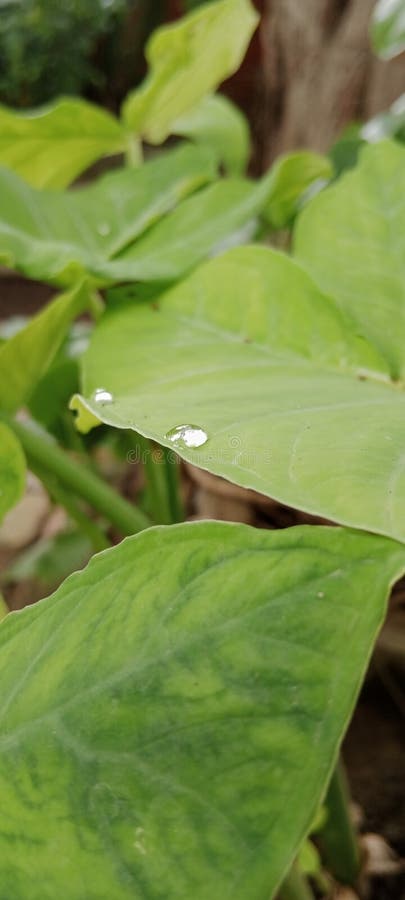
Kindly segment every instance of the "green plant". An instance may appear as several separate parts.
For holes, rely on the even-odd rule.
[[[26,0],[22,3],[11,0],[3,0],[0,11],[0,95],[2,100],[15,105],[29,106],[43,102],[60,93],[75,93],[101,77],[89,58],[98,38],[113,27],[114,20],[122,16],[126,6],[126,0],[113,0],[107,3],[102,0],[74,0],[63,5],[56,0]]]
[[[199,130],[204,147],[180,146],[135,169],[130,166],[81,190],[40,191],[5,169],[1,172],[0,260],[26,274],[64,287],[66,291],[0,346],[0,513],[6,513],[23,491],[25,460],[98,550],[111,540],[110,525],[128,539],[94,557],[86,569],[69,577],[52,597],[1,623],[2,734],[0,740],[0,778],[2,786],[0,900],[139,898],[264,900],[277,894],[296,900],[311,897],[301,850],[322,802],[326,811],[319,838],[324,861],[342,881],[355,882],[359,860],[336,759],[385,611],[389,587],[405,570],[404,492],[404,373],[403,218],[404,146],[389,140],[365,148],[355,169],[326,187],[332,168],[324,158],[303,152],[281,159],[260,181],[218,175],[218,145],[230,168],[229,140],[200,126],[205,110],[220,109],[209,93],[240,59],[255,18],[246,2],[219,0],[152,39],[150,78],[125,108],[135,134],[159,143],[183,116],[182,135]],[[95,320],[79,360],[81,384],[71,402],[82,435],[103,423],[123,434],[129,456],[142,452],[149,491],[145,508],[133,506],[98,476],[79,437],[75,459],[42,426],[61,431],[57,415],[41,415],[41,405],[58,410],[62,386],[53,375],[66,360],[66,339],[74,319],[86,310]],[[309,526],[270,532],[228,523],[183,523],[176,481],[178,456],[225,478],[329,519],[340,527]],[[44,183],[44,151],[60,186],[74,174],[54,135],[26,165],[33,183]],[[281,253],[257,241],[287,227],[293,229],[293,254]],[[208,36],[217,41],[208,67],[199,42]],[[37,420],[15,415],[27,407]],[[40,121],[33,117],[31,138]]]

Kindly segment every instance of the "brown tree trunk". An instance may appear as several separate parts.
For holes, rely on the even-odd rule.
[[[327,150],[345,126],[353,120],[364,120],[388,107],[405,90],[405,54],[387,63],[377,59],[370,48],[369,23],[375,0],[265,0],[260,35],[262,54],[262,73],[263,83],[259,92],[259,166],[264,169],[276,155],[295,148],[306,147],[321,151]]]

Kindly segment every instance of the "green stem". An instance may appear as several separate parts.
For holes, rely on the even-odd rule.
[[[126,159],[126,165],[129,167],[138,167],[142,165],[143,161],[143,153],[141,140],[133,134],[129,134],[127,138]]]
[[[333,876],[342,884],[355,885],[359,874],[360,864],[359,846],[354,828],[351,821],[349,807],[350,797],[346,774],[340,761],[335,769],[331,779],[325,801],[327,816],[326,822],[319,834],[318,841],[323,861]]]
[[[76,460],[72,460],[42,429],[40,430],[34,425],[23,424],[8,418],[7,423],[19,439],[26,455],[29,467],[35,472],[37,468],[44,469],[57,478],[63,486],[87,502],[110,522],[124,535],[136,533],[150,526],[151,522],[145,514],[122,497],[112,488],[95,474]]]
[[[162,447],[164,458],[166,480],[168,499],[171,516],[171,523],[176,523],[184,521],[184,510],[181,496],[180,487],[179,466],[174,457],[173,451],[171,451],[166,448]]]
[[[111,546],[111,545],[101,528],[90,518],[85,513],[81,508],[73,496],[61,487],[59,483],[47,472],[38,466],[35,473],[42,481],[53,501],[60,506],[63,506],[72,520],[76,522],[82,532],[87,535],[91,542],[96,553]]]
[[[153,442],[137,433],[135,440],[144,469],[146,478],[146,500],[148,511],[155,522],[161,524],[170,524],[183,521],[184,517],[180,495],[178,471],[178,466],[173,459],[173,454],[166,448],[155,446]]]
[[[278,893],[278,900],[314,900],[314,895],[306,878],[302,873],[296,863],[294,863],[284,881]]]

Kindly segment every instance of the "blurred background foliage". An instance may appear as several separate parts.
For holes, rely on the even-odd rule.
[[[170,12],[168,0],[62,0],[0,0],[0,102],[15,107],[30,107],[42,104],[61,94],[82,94],[113,108],[124,95],[143,75],[143,46],[148,35]],[[196,6],[197,2],[189,2],[187,6]]]

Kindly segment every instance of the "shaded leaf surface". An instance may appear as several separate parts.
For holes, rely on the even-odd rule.
[[[389,583],[404,570],[404,548],[384,539],[332,529],[302,528],[275,533],[215,522],[152,529],[93,559],[85,571],[70,577],[52,598],[9,618],[1,625],[2,734],[0,743],[2,884],[4,895],[20,900],[41,898],[143,900],[147,898],[261,900],[272,895],[310,825],[336,755],[382,617]]]
[[[147,163],[140,169],[127,169],[105,176],[92,186],[62,193],[35,191],[10,172],[0,169],[0,188],[2,196],[2,208],[0,222],[0,259],[7,266],[17,268],[30,277],[68,285],[88,271],[100,282],[131,277],[131,269],[114,259],[117,255],[185,196],[213,178],[215,173],[212,157],[206,150],[189,145],[180,147]]]
[[[11,169],[33,186],[39,188],[64,188],[95,161],[102,156],[117,153],[124,149],[125,139],[123,130],[115,118],[107,112],[81,99],[70,99],[66,98],[30,112],[17,112],[0,106],[0,164]]]

